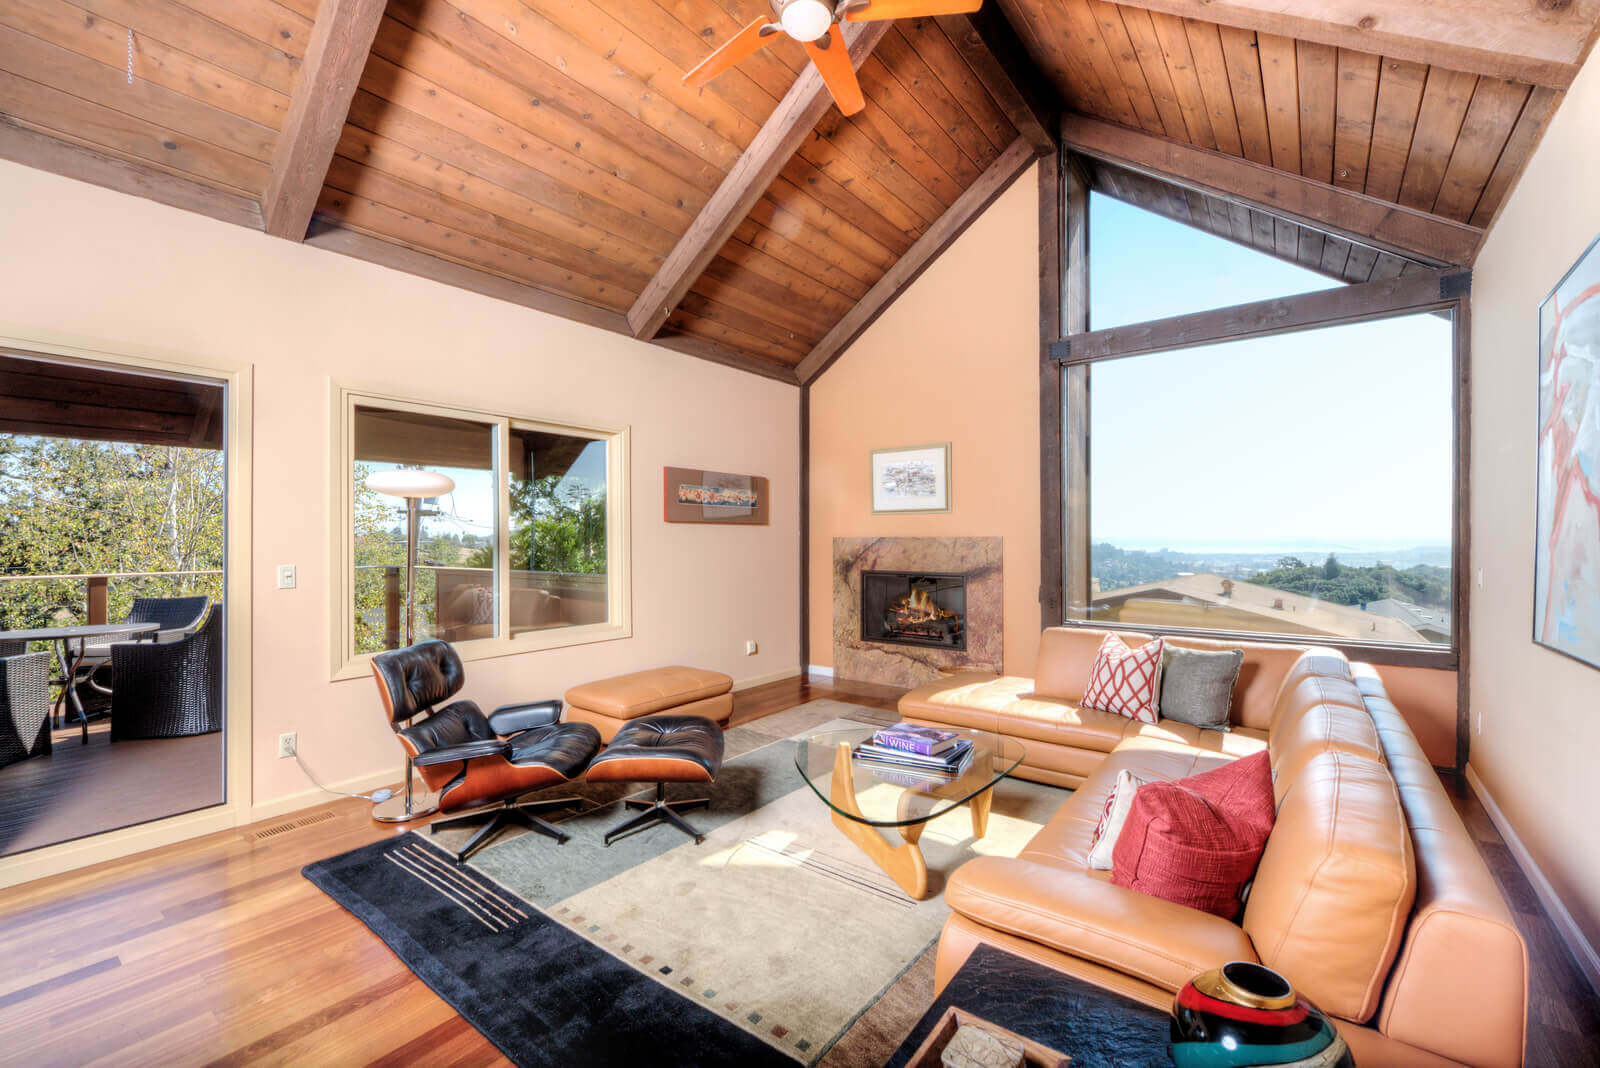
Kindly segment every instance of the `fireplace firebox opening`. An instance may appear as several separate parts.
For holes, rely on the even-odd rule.
[[[861,574],[861,638],[865,641],[922,646],[954,650],[966,650],[966,582],[965,575],[925,572],[863,570]]]

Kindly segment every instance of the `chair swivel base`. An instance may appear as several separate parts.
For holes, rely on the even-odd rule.
[[[438,811],[439,794],[425,790],[414,790],[408,803],[404,790],[400,790],[384,801],[374,805],[371,812],[371,818],[380,822],[402,823],[422,818],[433,814]]]
[[[678,813],[710,805],[710,798],[704,798],[670,801],[665,800],[665,783],[658,783],[654,800],[623,799],[627,809],[642,809],[640,813],[606,833],[604,840],[608,847],[614,838],[634,832],[659,822],[669,823],[694,839],[697,844],[704,842],[704,837]]]
[[[564,843],[569,837],[564,831],[534,814],[534,812],[582,804],[580,798],[559,798],[518,803],[514,799],[488,809],[482,809],[462,816],[436,821],[429,825],[430,833],[459,826],[483,825],[456,854],[457,862],[462,862],[479,849],[487,846],[492,838],[507,827],[516,826],[553,838],[559,843]]]

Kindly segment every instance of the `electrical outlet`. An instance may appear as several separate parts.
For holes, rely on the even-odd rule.
[[[277,567],[277,589],[296,589],[296,569],[294,565],[283,564]]]
[[[749,656],[758,654],[758,643],[754,640],[748,640],[745,644],[745,655]]]
[[[279,735],[278,752],[278,758],[291,758],[297,753],[297,732],[286,732]]]

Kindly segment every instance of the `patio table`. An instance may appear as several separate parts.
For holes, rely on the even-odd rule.
[[[154,622],[140,623],[130,623],[69,625],[21,630],[0,631],[0,642],[13,641],[48,641],[57,643],[64,690],[63,698],[71,709],[76,711],[82,728],[82,744],[88,745],[87,714],[77,693],[76,674],[89,641],[123,635],[140,638],[153,637],[160,625]]]

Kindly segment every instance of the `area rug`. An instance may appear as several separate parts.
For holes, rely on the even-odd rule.
[[[572,838],[562,846],[542,836],[510,833],[457,868],[423,832],[309,866],[305,874],[371,926],[418,974],[518,1063],[539,1063],[544,1048],[567,1058],[600,1057],[601,1043],[645,1042],[657,1059],[673,1062],[672,1050],[701,1064],[726,1056],[756,1064],[773,1056],[808,1065],[820,1062],[837,1041],[934,943],[948,911],[942,900],[943,878],[963,861],[979,854],[1015,855],[1066,796],[1054,788],[1008,779],[997,788],[985,839],[974,841],[965,807],[930,822],[921,839],[934,893],[920,903],[909,898],[831,824],[828,810],[793,767],[797,740],[810,733],[884,722],[884,713],[830,701],[817,701],[727,732],[727,755],[715,786],[672,793],[712,797],[710,806],[689,816],[707,840],[699,846],[663,824],[604,847],[603,832],[623,819],[619,800],[634,787],[568,787],[584,804],[561,822]],[[587,1014],[565,1015],[555,1007],[582,1003],[594,987],[626,990],[635,1028],[618,1035],[600,1023],[610,1009],[592,1000]],[[575,968],[500,957],[552,952],[575,957]],[[466,932],[479,951],[465,956],[447,943]],[[440,832],[437,845],[453,849],[471,830]],[[473,1015],[478,1002],[497,1009]]]
[[[887,1062],[886,1068],[903,1068],[950,1007],[957,1007],[1068,1056],[1074,1068],[1171,1068],[1169,1016],[1160,1010],[985,944],[978,946]]]

